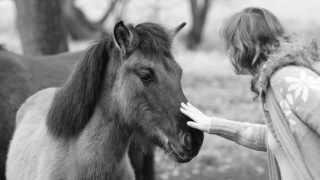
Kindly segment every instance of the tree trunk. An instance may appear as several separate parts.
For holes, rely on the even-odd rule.
[[[187,47],[190,49],[194,49],[200,44],[202,40],[202,36],[208,12],[210,5],[210,3],[214,0],[190,0],[191,13],[192,17],[192,26],[187,38]]]
[[[64,27],[63,22],[61,7],[61,0],[15,0],[17,11],[17,25],[24,53],[29,55],[33,55],[54,54],[62,52],[69,50],[68,49],[67,39]]]

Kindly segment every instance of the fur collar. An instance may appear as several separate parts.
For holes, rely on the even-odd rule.
[[[290,65],[294,65],[301,66],[308,68],[320,74],[318,69],[317,71],[313,66],[314,62],[320,61],[320,54],[318,46],[317,41],[313,39],[312,41],[307,42],[303,39],[291,38],[290,40],[286,40],[280,41],[280,46],[278,50],[274,52],[269,56],[267,61],[263,63],[257,74],[252,78],[251,85],[251,90],[258,96],[263,98],[269,85],[269,81],[274,72],[275,72],[283,67]]]

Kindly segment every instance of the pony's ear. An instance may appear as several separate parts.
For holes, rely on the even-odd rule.
[[[172,30],[171,31],[170,33],[172,37],[175,37],[178,32],[182,29],[183,29],[186,24],[184,21],[183,23],[182,23]]]
[[[115,43],[121,51],[125,54],[127,53],[129,49],[131,49],[133,41],[133,34],[129,28],[122,22],[124,21],[121,21],[117,23],[114,28],[114,37]]]

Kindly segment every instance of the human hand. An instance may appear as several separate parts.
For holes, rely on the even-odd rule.
[[[194,120],[195,121],[188,121],[187,124],[189,126],[196,129],[209,133],[210,129],[212,125],[212,118],[211,118],[203,113],[198,109],[189,103],[185,104],[186,103],[181,103],[180,111],[184,114],[190,118]]]

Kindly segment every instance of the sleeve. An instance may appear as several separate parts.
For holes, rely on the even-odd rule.
[[[215,120],[212,124],[211,129],[210,127],[209,133],[218,135],[233,141],[243,146],[254,150],[261,151],[266,151],[267,149],[266,143],[267,129],[266,125],[251,123],[234,121],[230,120],[222,119],[224,120]]]
[[[304,67],[292,66],[287,67],[283,68],[274,74],[271,79],[271,86],[280,105],[284,113],[288,120],[290,125],[295,125],[297,120],[301,121],[320,135],[320,76],[315,72],[311,70]]]

